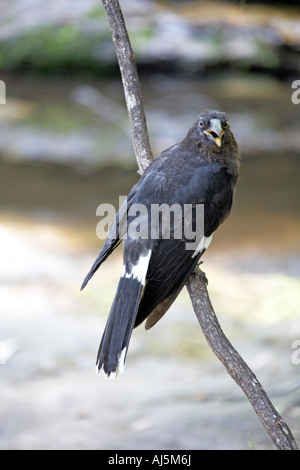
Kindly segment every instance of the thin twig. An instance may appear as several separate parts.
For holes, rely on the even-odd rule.
[[[205,280],[202,273],[199,269],[191,275],[187,283],[187,287],[189,292],[194,310],[204,334],[211,348],[224,365],[231,376],[245,393],[276,447],[281,450],[297,450],[297,445],[287,425],[275,409],[263,388],[251,370],[233,347],[221,329],[209,298]],[[153,158],[150,147],[145,115],[143,107],[137,70],[125,23],[118,0],[102,0],[106,11],[113,41],[116,49],[132,131],[132,135],[135,153],[141,175]]]

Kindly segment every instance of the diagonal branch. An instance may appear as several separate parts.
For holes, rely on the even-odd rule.
[[[241,388],[245,394],[277,448],[281,450],[297,450],[297,445],[293,437],[289,428],[272,404],[268,396],[260,383],[254,374],[232,345],[223,332],[213,309],[201,270],[199,274],[196,269],[187,282],[187,288],[189,292],[195,312],[207,341],[213,351],[223,364],[230,375]]]
[[[198,268],[190,277],[187,283],[187,287],[189,292],[194,310],[204,334],[213,351],[224,365],[231,376],[244,392],[277,448],[281,450],[297,450],[297,445],[287,425],[275,409],[263,388],[251,370],[231,344],[223,332],[212,307],[203,274]],[[122,78],[126,102],[131,125],[133,144],[140,174],[143,173],[153,158],[150,146],[144,110],[141,96],[140,85],[133,53],[121,9],[118,0],[102,0],[106,11],[113,42],[115,46]]]

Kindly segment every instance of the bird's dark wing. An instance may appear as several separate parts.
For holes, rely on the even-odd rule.
[[[82,291],[86,285],[101,265],[114,250],[122,241],[122,233],[120,233],[120,226],[122,226],[122,221],[127,218],[127,211],[132,204],[138,191],[141,179],[131,190],[127,198],[124,202],[120,208],[112,225],[110,228],[109,235],[104,244],[99,254],[85,278],[82,284],[81,289]]]
[[[182,240],[170,239],[172,240],[160,240],[159,244],[154,248],[149,266],[144,290],[137,315],[135,326],[139,325],[149,316],[146,325],[147,329],[154,325],[164,314],[179,294],[199,260],[205,250],[204,243],[199,251],[191,251],[186,249],[186,242]],[[190,184],[178,190],[177,199],[182,203],[204,203],[204,236],[208,239],[229,214],[232,205],[234,178],[228,173],[226,168],[219,164],[215,164],[199,167],[190,180]]]

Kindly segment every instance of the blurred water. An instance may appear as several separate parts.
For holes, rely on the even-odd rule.
[[[0,210],[3,216],[33,219],[63,225],[74,224],[80,227],[80,234],[95,233],[97,205],[104,202],[117,203],[119,195],[126,195],[137,179],[136,169],[122,89],[119,81],[88,83],[73,79],[47,79],[7,77],[8,93],[7,104],[0,107]],[[216,107],[228,111],[231,125],[241,148],[243,158],[241,172],[233,214],[222,235],[215,243],[236,246],[247,245],[269,250],[274,248],[278,255],[280,251],[299,252],[299,234],[300,165],[299,108],[291,103],[291,90],[288,83],[281,83],[265,77],[248,78],[233,76],[201,81],[172,79],[160,75],[143,79],[143,92],[153,150],[155,154],[182,138],[201,110],[207,107]]]
[[[8,92],[7,105],[0,107],[0,259],[0,445],[1,449],[236,448],[270,448],[268,437],[234,383],[212,355],[196,325],[189,299],[185,290],[159,325],[146,333],[142,327],[134,331],[124,375],[113,383],[94,374],[95,356],[121,270],[120,249],[106,262],[85,291],[79,292],[80,285],[102,242],[96,238],[96,207],[103,202],[118,204],[118,195],[126,195],[138,178],[132,148],[127,115],[119,82],[94,82],[76,79],[18,79],[7,76]],[[300,300],[299,199],[300,194],[299,111],[291,102],[289,85],[267,80],[257,81],[230,77],[201,82],[160,77],[143,80],[143,91],[153,150],[157,153],[183,137],[201,109],[214,106],[226,109],[243,153],[243,161],[233,211],[228,221],[218,230],[204,260],[204,269],[208,277],[210,296],[221,323],[230,338],[268,390],[278,389],[274,396],[295,435],[299,437],[299,370],[291,361],[291,343],[300,336],[299,309]]]

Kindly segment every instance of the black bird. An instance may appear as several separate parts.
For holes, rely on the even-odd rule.
[[[213,233],[228,216],[231,210],[235,185],[238,177],[240,156],[238,146],[229,126],[227,114],[216,110],[206,110],[199,117],[182,141],[165,150],[153,160],[138,182],[131,190],[124,206],[120,208],[104,246],[83,283],[82,290],[102,263],[123,239],[123,269],[99,349],[97,359],[98,370],[103,369],[108,376],[116,374],[123,369],[133,328],[137,326],[147,319],[145,326],[148,330],[164,315],[179,294],[210,242]],[[178,218],[170,211],[170,226],[167,234],[163,222],[164,216],[154,218],[150,208],[164,204],[182,209],[187,205],[191,210],[186,217]],[[197,208],[200,203],[204,209],[204,231],[197,235]],[[139,217],[130,210],[135,207],[147,208],[148,220],[144,215]],[[188,238],[182,228],[190,227],[192,236]],[[129,227],[133,227],[135,236],[129,236]],[[186,245],[188,241],[193,242],[192,249]],[[128,228],[127,239],[123,234]],[[144,234],[140,227],[144,226]]]

